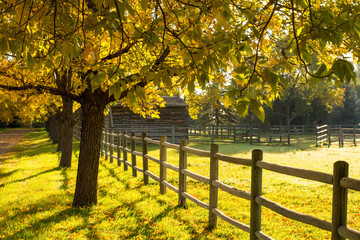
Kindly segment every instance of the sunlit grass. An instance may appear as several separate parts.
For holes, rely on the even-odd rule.
[[[100,164],[98,205],[92,207],[77,209],[70,208],[75,186],[76,168],[68,169],[58,168],[59,156],[56,152],[56,146],[51,144],[44,131],[33,131],[11,153],[3,157],[0,162],[0,239],[194,239],[248,239],[249,235],[219,219],[217,228],[211,232],[207,230],[208,211],[189,201],[187,210],[177,207],[178,195],[168,189],[166,194],[159,195],[159,184],[150,179],[150,185],[144,186],[142,182],[142,173],[138,173],[138,177],[133,179],[131,169],[124,171],[122,165],[118,167],[115,159],[112,164],[102,159]],[[319,171],[332,174],[332,164],[338,160],[344,160],[350,163],[350,177],[360,179],[360,161],[356,158],[360,152],[360,147],[348,146],[342,149],[335,146],[328,148],[313,148],[314,142],[310,138],[300,145],[289,146],[277,144],[273,146],[266,144],[257,145],[224,143],[219,144],[220,152],[250,159],[252,149],[259,148],[264,151],[264,161]],[[331,186],[274,173],[264,171],[263,182],[263,196],[290,208],[331,222],[331,211],[332,191]],[[276,239],[330,239],[330,233],[283,217],[262,207],[262,231]],[[246,224],[250,223],[250,202],[230,195],[219,190],[219,209],[233,218]],[[237,166],[221,162],[219,175],[222,182],[243,190],[250,191],[250,171],[248,167]],[[360,230],[360,196],[359,192],[349,191],[348,226]],[[209,159],[188,155],[188,169],[208,177],[209,173]],[[203,201],[208,203],[209,187],[188,178],[188,192]],[[178,166],[178,151],[168,149],[168,162]],[[168,169],[168,181],[177,187],[178,173]],[[160,166],[150,161],[149,170],[158,176]],[[192,147],[206,150],[210,148],[208,143],[191,143]],[[159,158],[158,146],[150,146],[149,155]],[[73,166],[77,166],[78,143],[74,143]],[[137,165],[142,168],[141,158],[137,157]],[[128,160],[132,162],[129,154]]]

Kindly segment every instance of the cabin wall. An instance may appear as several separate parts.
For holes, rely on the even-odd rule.
[[[144,118],[140,115],[134,113],[128,108],[124,108],[120,106],[113,106],[110,113],[106,116],[104,122],[105,128],[111,128],[111,115],[113,124],[112,128],[116,129],[125,130],[129,132],[133,130],[139,137],[143,131],[148,132],[148,137],[156,140],[160,139],[160,136],[167,136],[169,142],[179,143],[181,139],[187,139],[188,115],[188,111],[187,106],[170,106],[159,109],[160,114],[160,118]],[[173,137],[173,130],[174,132],[174,140]]]

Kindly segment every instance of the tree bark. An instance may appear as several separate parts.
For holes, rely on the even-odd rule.
[[[57,113],[53,115],[49,118],[50,123],[49,126],[49,135],[53,142],[53,144],[58,144],[59,138],[59,113]]]
[[[59,139],[59,143],[61,154],[61,158],[60,162],[59,167],[71,167],[72,154],[73,138],[74,129],[73,112],[73,104],[72,100],[65,97],[62,97],[63,105],[63,109],[61,119],[62,124],[61,122],[62,127],[60,126],[60,132],[61,138]]]
[[[98,175],[100,151],[100,145],[104,110],[106,106],[108,98],[107,94],[96,90],[93,94],[91,90],[85,92],[81,105],[82,111],[82,123],[79,158],[75,193],[73,203],[73,207],[80,207],[92,205],[97,203],[97,195]]]
[[[57,150],[58,152],[62,152],[63,140],[64,123],[64,112],[63,112],[64,110],[63,109],[60,113],[59,118],[59,126],[58,143]],[[64,105],[64,101],[63,104]],[[64,108],[64,106],[62,107]]]

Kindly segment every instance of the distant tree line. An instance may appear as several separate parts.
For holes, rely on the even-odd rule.
[[[360,121],[360,90],[353,84],[344,84],[338,87],[328,82],[317,84],[317,87],[310,89],[305,86],[293,84],[288,86],[287,90],[282,92],[273,103],[272,108],[268,107],[264,107],[266,115],[264,122],[261,122],[250,110],[244,118],[240,118],[236,113],[236,109],[230,107],[226,107],[221,98],[221,89],[215,86],[210,87],[206,93],[200,95],[198,104],[199,108],[197,119],[192,119],[191,123],[202,125],[225,126],[230,125],[253,124],[258,124],[267,126],[272,125],[300,125],[304,124],[309,125],[313,124],[352,125],[357,125]]]

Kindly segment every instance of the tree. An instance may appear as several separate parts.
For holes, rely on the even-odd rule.
[[[230,107],[225,107],[222,100],[225,90],[220,87],[219,84],[214,84],[206,87],[202,92],[198,94],[198,98],[196,102],[199,108],[198,110],[197,123],[201,125],[212,125],[216,126],[225,125],[233,125],[239,122],[239,117],[235,111]]]
[[[324,1],[320,3],[311,1],[261,1],[217,0],[213,1],[177,0],[127,1],[111,0],[57,1],[51,0],[34,1],[10,0],[0,2],[0,27],[1,31],[0,46],[1,60],[9,63],[0,83],[1,88],[19,91],[33,89],[59,95],[80,103],[82,112],[82,127],[77,181],[73,205],[77,207],[97,203],[97,180],[102,122],[104,110],[107,104],[113,101],[120,101],[137,112],[145,114],[155,114],[154,105],[160,102],[158,91],[162,88],[178,88],[192,92],[198,87],[205,87],[210,81],[226,86],[226,79],[234,79],[226,96],[227,102],[232,104],[241,116],[249,108],[263,121],[265,116],[262,103],[270,105],[282,88],[279,83],[286,81],[277,74],[299,66],[312,83],[327,77],[340,82],[349,81],[354,78],[353,65],[344,59],[343,54],[352,51],[354,58],[358,59],[358,4],[346,1]],[[54,71],[71,71],[71,89],[61,89],[57,87]],[[319,52],[321,64],[315,73],[308,70],[309,56],[314,51]],[[290,50],[287,56],[281,55],[284,49]],[[283,45],[276,45],[281,40]]]
[[[274,116],[280,116],[289,128],[294,119],[301,117],[306,118],[304,115],[321,116],[325,116],[333,111],[335,107],[340,107],[343,105],[344,93],[344,89],[336,87],[332,81],[324,81],[310,87],[301,76],[292,77],[296,74],[284,76],[287,80],[287,88],[279,94],[279,98],[276,99],[273,104],[273,110],[269,113]],[[316,111],[324,110],[321,114],[317,115]]]
[[[47,94],[37,94],[33,91],[29,91],[20,93],[4,91],[0,90],[0,121],[8,122],[12,121],[14,117],[18,117],[24,122],[31,123],[38,120],[46,119],[47,113],[54,111],[54,108],[60,107],[56,105],[57,97]]]
[[[359,94],[358,92],[353,84],[349,84],[349,85],[342,86],[345,93],[343,106],[341,107],[335,107],[333,112],[329,117],[332,124],[355,125],[359,123],[360,119],[360,105]]]

